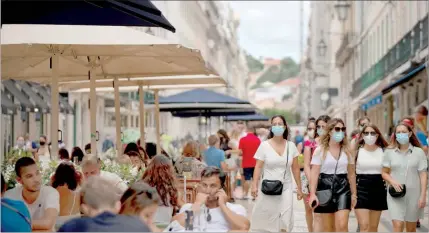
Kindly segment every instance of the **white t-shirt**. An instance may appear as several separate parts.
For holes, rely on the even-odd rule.
[[[263,141],[258,148],[254,156],[256,160],[264,161],[263,174],[262,178],[270,180],[284,180],[285,183],[293,183],[291,173],[291,167],[293,163],[293,159],[299,155],[297,148],[293,142],[287,141],[284,148],[283,155],[279,156],[278,152],[272,147],[269,141]],[[287,168],[285,167],[287,163]]]
[[[194,216],[194,231],[201,232],[227,232],[231,230],[231,228],[224,215],[221,209],[219,207],[210,209],[205,208],[201,208],[199,216]],[[238,204],[226,203],[227,207],[234,213],[242,216],[247,217],[247,211],[243,206]],[[183,205],[179,212],[182,213],[187,210],[191,210],[193,204],[189,203]],[[207,221],[208,212],[210,215],[212,220]],[[183,231],[184,229],[173,229],[173,231]]]
[[[341,155],[338,161],[338,165],[337,165],[337,161],[332,155],[329,151],[324,152],[324,149],[318,146],[314,152],[311,162],[311,165],[317,165],[321,166],[320,171],[320,173],[329,174],[335,174],[335,169],[336,165],[337,167],[336,174],[347,174],[348,172],[347,167],[348,169],[348,164],[354,164],[354,160],[348,158],[347,154],[342,150],[341,151]],[[326,157],[324,159],[322,157],[324,153],[326,153]],[[323,159],[323,164],[322,165],[322,161]]]
[[[128,185],[116,174],[110,172],[104,171],[100,171],[100,175],[101,177],[110,181],[123,192],[124,192],[128,189]]]
[[[359,174],[381,174],[382,170],[382,164],[384,153],[382,149],[378,148],[374,151],[368,151],[364,148],[360,148],[358,154],[356,165],[356,173]]]
[[[52,187],[48,186],[42,186],[40,190],[39,196],[37,198],[32,204],[28,204],[24,199],[22,195],[23,188],[22,186],[18,186],[5,192],[4,197],[7,198],[23,201],[28,207],[30,213],[31,219],[41,219],[44,217],[45,211],[50,208],[56,209],[59,213],[60,208],[59,199],[59,194],[57,190]]]

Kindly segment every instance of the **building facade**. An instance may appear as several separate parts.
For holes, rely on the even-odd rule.
[[[349,1],[348,16],[343,23],[343,38],[340,46],[336,53],[336,61],[341,73],[343,83],[341,92],[344,97],[348,96],[345,106],[342,110],[340,115],[345,116],[348,121],[348,126],[356,126],[356,120],[360,117],[366,115],[386,133],[390,133],[391,129],[402,117],[414,114],[415,108],[423,104],[427,106],[427,74],[424,65],[424,60],[428,54],[427,49],[428,41],[428,2],[422,1]]]
[[[311,3],[311,12],[309,28],[310,33],[307,42],[307,51],[303,59],[302,72],[304,82],[301,88],[310,90],[303,92],[302,98],[307,98],[306,93],[318,96],[317,89],[324,85],[330,88],[328,105],[323,106],[324,111],[317,111],[313,97],[309,103],[309,115],[326,113],[333,117],[340,117],[344,119],[349,129],[357,127],[356,120],[363,116],[367,116],[387,134],[402,117],[414,114],[416,107],[427,104],[428,91],[427,86],[428,78],[424,64],[428,51],[428,1],[320,1]],[[318,77],[314,73],[319,67],[315,68],[316,59],[321,58],[314,51],[320,51],[321,38],[325,41],[326,55],[324,61],[330,63],[329,67],[321,71],[328,75],[328,83],[317,82]],[[320,16],[320,12],[326,12],[326,17]],[[343,3],[347,7],[337,7]],[[317,85],[316,89],[309,84]],[[338,90],[338,98],[334,95]]]

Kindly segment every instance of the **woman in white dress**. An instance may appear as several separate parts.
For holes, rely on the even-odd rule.
[[[47,140],[46,136],[42,135],[41,137],[40,135],[39,142],[40,146],[37,150],[36,157],[36,161],[40,162],[38,163],[43,163],[48,164],[51,160],[49,145],[47,144]]]
[[[299,153],[294,143],[287,140],[289,133],[286,121],[283,116],[274,116],[271,120],[271,131],[268,140],[261,143],[254,157],[257,161],[253,176],[252,189],[252,195],[256,200],[252,214],[250,231],[257,232],[291,232],[293,228],[293,185],[291,173],[291,167],[297,187],[297,196],[298,200],[302,200],[302,191],[298,158]],[[269,192],[273,190],[263,185],[269,182],[273,182],[280,183],[280,192]]]

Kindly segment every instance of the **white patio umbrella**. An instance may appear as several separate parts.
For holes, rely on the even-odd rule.
[[[209,75],[215,73],[207,68],[198,50],[194,50],[177,45],[156,37],[127,27],[89,26],[45,25],[3,25],[1,31],[2,78],[32,81],[40,83],[50,83],[52,90],[51,96],[52,110],[52,124],[51,129],[52,153],[56,155],[58,148],[58,103],[58,85],[60,81],[90,80],[90,95],[91,103],[95,103],[96,95],[95,88],[97,79],[127,78],[167,76],[176,75]],[[94,105],[90,106],[91,116],[91,150],[96,153],[96,109]],[[119,96],[114,96],[117,101]]]
[[[97,92],[114,92],[115,96],[119,96],[119,91],[134,91],[139,90],[140,126],[140,141],[141,145],[145,145],[145,132],[144,123],[145,109],[143,89],[153,90],[155,94],[155,99],[158,100],[159,96],[158,94],[160,89],[180,89],[208,87],[222,87],[226,86],[226,82],[221,77],[213,75],[202,76],[198,75],[190,75],[186,76],[177,76],[155,77],[136,78],[132,80],[126,79],[97,80],[95,84],[95,88]],[[78,81],[74,82],[63,82],[59,84],[61,89],[64,91],[77,92],[83,93],[90,92],[90,83],[87,81]],[[161,142],[160,135],[159,114],[160,110],[159,101],[155,103],[156,135],[157,144],[159,146]],[[119,135],[121,135],[121,127],[120,122],[116,121],[116,140],[117,148],[122,148],[121,141]],[[119,101],[115,101],[115,118],[120,120],[120,105]],[[157,146],[157,152],[157,153],[161,153],[161,147]],[[122,151],[118,149],[117,154],[121,155]]]

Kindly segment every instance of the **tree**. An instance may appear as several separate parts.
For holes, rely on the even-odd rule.
[[[248,64],[249,72],[251,72],[252,73],[262,71],[264,67],[264,65],[259,60],[255,58],[251,55],[250,54],[246,54],[247,66]]]
[[[261,84],[267,81],[274,83],[277,83],[287,79],[290,78],[294,77],[299,74],[300,67],[299,66],[292,58],[288,57],[287,57],[283,59],[282,58],[280,65],[281,66],[272,66],[265,71],[258,79],[256,83],[256,85],[252,86],[252,89],[260,87],[260,83]]]

